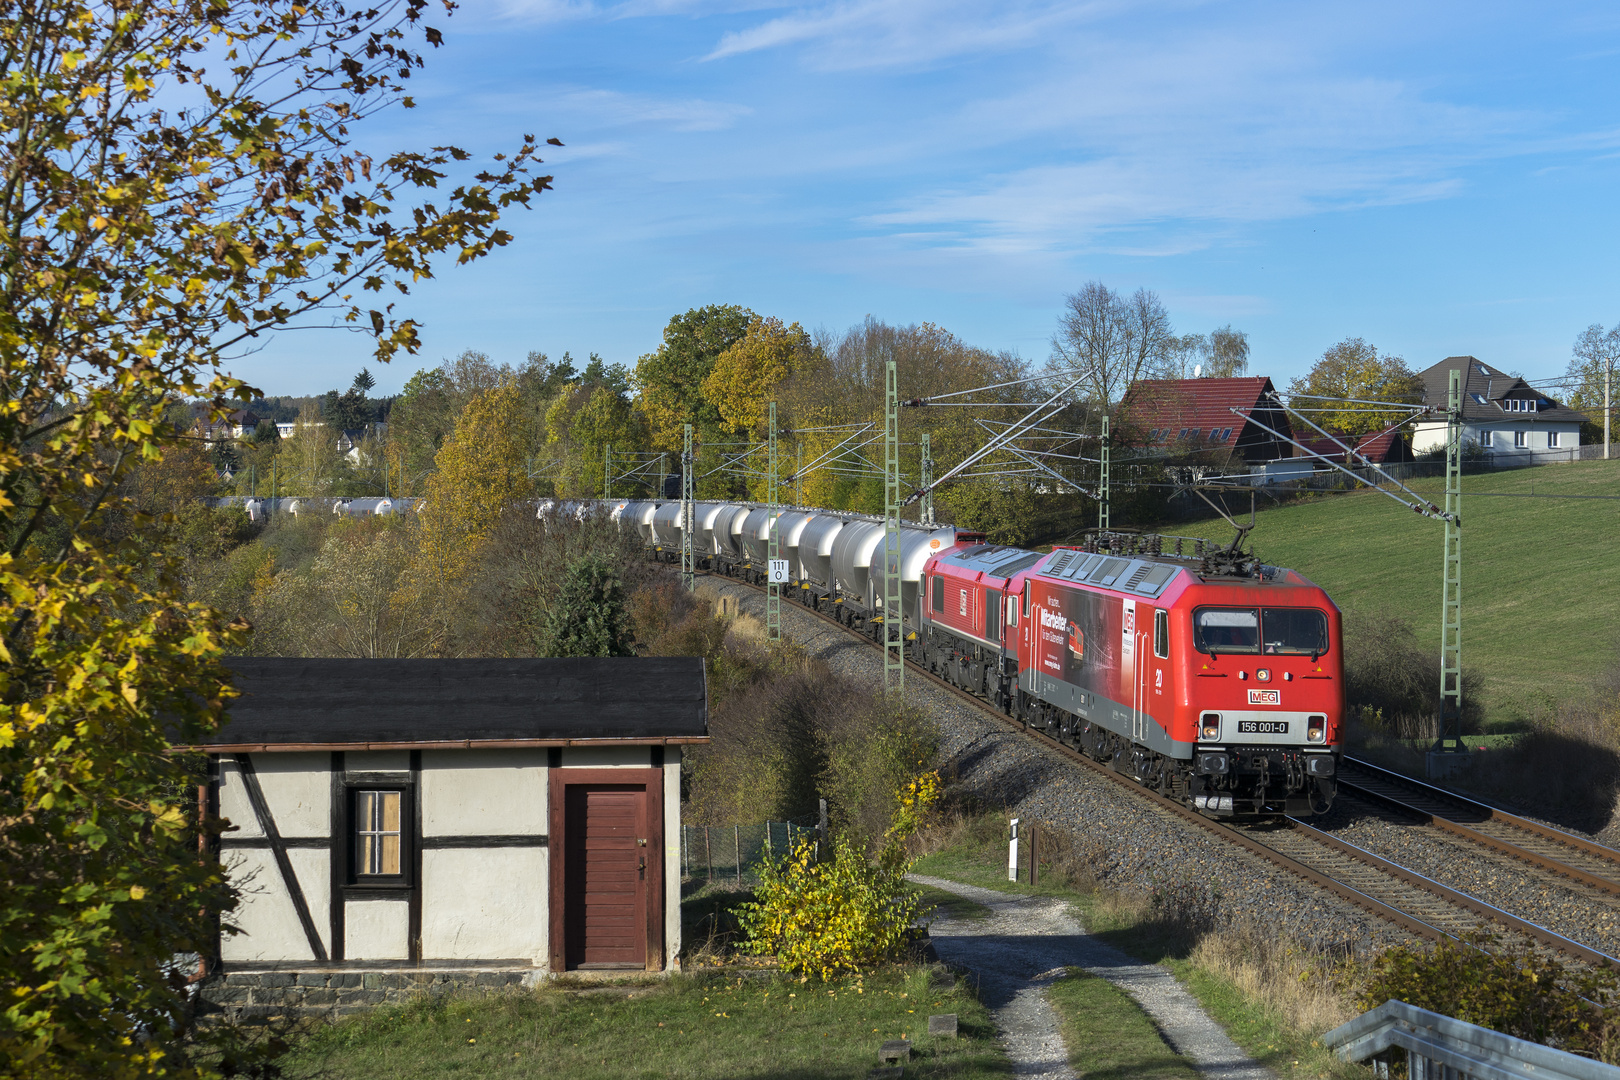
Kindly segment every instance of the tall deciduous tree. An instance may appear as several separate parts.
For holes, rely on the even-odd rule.
[[[653,442],[660,450],[679,451],[682,445],[684,423],[692,423],[701,429],[714,430],[722,421],[716,406],[704,396],[703,387],[719,356],[745,336],[753,312],[735,305],[715,305],[692,309],[669,320],[659,349],[638,359],[633,377],[640,405],[649,422]]]
[[[497,219],[544,188],[531,138],[464,183],[448,183],[467,154],[451,147],[374,158],[349,144],[358,123],[403,95],[401,80],[422,63],[409,38],[440,43],[440,30],[419,25],[427,0],[347,8],[331,0],[154,0],[144,3],[37,0],[0,7],[0,547],[0,843],[7,881],[0,893],[0,1060],[9,1074],[120,1077],[194,1071],[172,1047],[186,1029],[187,1001],[175,954],[207,951],[232,898],[218,867],[197,858],[200,823],[182,793],[192,778],[169,742],[198,743],[220,722],[230,690],[217,656],[247,629],[181,597],[173,567],[152,549],[111,539],[98,525],[133,462],[160,460],[174,438],[162,421],[170,399],[251,400],[252,393],[221,372],[234,350],[275,329],[327,321],[371,336],[379,361],[417,346],[416,324],[373,296],[399,296],[445,257],[473,261],[511,239]],[[417,203],[412,190],[447,182],[434,203]]]
[[[454,588],[463,581],[504,508],[531,493],[525,465],[525,453],[533,437],[532,417],[525,411],[519,386],[510,379],[471,398],[459,419],[454,432],[436,457],[437,470],[428,478],[425,505],[422,510],[422,566],[416,587],[426,590]]]
[[[1614,397],[1620,394],[1620,386],[1615,383],[1615,369],[1620,363],[1620,323],[1606,331],[1601,324],[1593,324],[1581,333],[1574,344],[1567,374],[1572,385],[1566,401],[1570,406],[1581,410],[1596,418],[1596,427],[1600,429],[1599,440],[1612,437],[1612,424],[1606,417],[1611,416],[1604,410],[1613,408]]]
[[[1167,311],[1155,293],[1141,287],[1131,296],[1115,292],[1100,282],[1091,282],[1066,298],[1047,367],[1055,373],[1070,371],[1084,374],[1083,390],[1106,410],[1119,401],[1133,381],[1158,375],[1183,347],[1183,341],[1173,333]]]
[[[1410,414],[1405,410],[1382,410],[1373,405],[1358,404],[1354,401],[1419,404],[1423,392],[1422,380],[1400,356],[1379,355],[1377,348],[1359,337],[1347,339],[1328,348],[1306,377],[1290,380],[1289,395],[1310,395],[1292,403],[1297,407],[1314,411],[1307,414],[1320,426],[1348,434],[1360,434],[1379,431]]]

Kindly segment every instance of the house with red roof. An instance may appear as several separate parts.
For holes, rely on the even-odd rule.
[[[1294,456],[1294,446],[1287,440],[1295,436],[1287,414],[1270,396],[1276,392],[1268,377],[1174,379],[1134,381],[1120,404],[1118,425],[1121,435],[1135,444],[1171,452],[1204,454],[1227,461],[1258,465]]]
[[[1310,457],[1312,453],[1348,465],[1360,464],[1360,458],[1377,465],[1399,464],[1413,461],[1414,457],[1408,441],[1397,426],[1377,432],[1354,435],[1333,432],[1334,438],[1323,437],[1313,432],[1307,432],[1311,437],[1300,436],[1298,440],[1307,450],[1297,451],[1300,457]],[[1355,451],[1358,460],[1350,460],[1345,447]]]

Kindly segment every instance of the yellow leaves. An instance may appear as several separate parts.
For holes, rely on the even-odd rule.
[[[71,51],[64,54],[62,58],[62,67],[64,71],[73,71],[85,58],[85,53],[81,51]]]
[[[713,403],[726,423],[741,431],[754,432],[764,423],[768,412],[767,403],[775,397],[776,387],[797,369],[813,348],[809,335],[796,323],[786,326],[777,318],[756,316],[750,320],[744,337],[721,353],[702,385],[703,395]]]
[[[147,891],[144,887],[137,885],[129,887],[129,898],[133,901],[138,901],[145,898]]]

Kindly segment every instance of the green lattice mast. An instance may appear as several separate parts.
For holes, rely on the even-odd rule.
[[[1466,751],[1461,735],[1462,699],[1461,666],[1461,533],[1460,529],[1462,418],[1461,373],[1453,368],[1449,380],[1444,537],[1439,735],[1436,750],[1457,752]]]
[[[886,691],[904,691],[905,647],[901,602],[900,556],[900,528],[899,411],[896,362],[890,359],[886,362],[885,431],[885,529],[883,551],[883,607],[881,625],[884,648],[884,685]]]
[[[1101,418],[1100,463],[1100,474],[1098,492],[1099,505],[1098,510],[1098,530],[1105,532],[1111,530],[1110,493],[1110,454],[1111,446],[1109,417],[1105,412]]]
[[[921,433],[920,486],[924,493],[922,501],[921,512],[922,523],[932,527],[935,523],[932,485],[933,465],[931,457],[930,434],[925,431]]]
[[[682,519],[681,540],[682,582],[687,591],[695,591],[695,569],[693,544],[694,516],[693,498],[695,457],[693,443],[693,426],[687,423],[684,427],[684,442],[682,460]]]
[[[767,603],[766,607],[768,640],[778,642],[781,638],[781,586],[772,570],[781,556],[778,523],[780,513],[778,483],[778,440],[776,402],[771,401],[768,410],[768,461],[767,494],[768,557],[767,572]]]

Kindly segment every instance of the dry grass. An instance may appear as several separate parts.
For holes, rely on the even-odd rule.
[[[1201,934],[1186,959],[1194,967],[1238,989],[1244,997],[1261,1004],[1294,1030],[1323,1033],[1358,1015],[1339,977],[1339,964],[1327,954],[1283,942],[1257,928],[1242,927]]]

